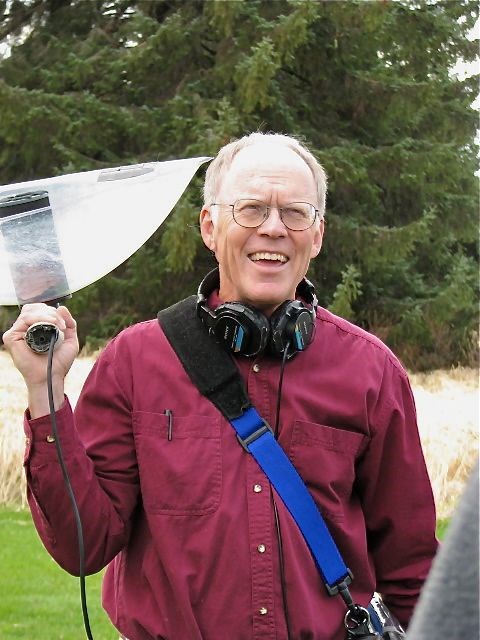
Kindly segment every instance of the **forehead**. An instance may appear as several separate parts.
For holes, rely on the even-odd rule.
[[[275,188],[285,191],[297,191],[305,196],[314,197],[316,193],[316,186],[312,171],[306,163],[295,151],[284,145],[268,143],[257,143],[241,150],[234,158],[230,167],[223,176],[220,187],[220,192],[243,191],[250,189]]]

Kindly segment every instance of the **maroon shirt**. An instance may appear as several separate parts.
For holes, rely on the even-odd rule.
[[[253,458],[238,445],[233,428],[190,381],[155,320],[127,328],[105,348],[85,384],[73,418],[68,400],[57,413],[59,435],[83,522],[87,572],[96,572],[109,563],[104,582],[103,603],[115,626],[130,640],[172,639],[177,640],[283,640],[287,639],[272,496],[278,507],[284,555],[286,589],[291,637],[296,640],[343,640],[345,607],[340,597],[329,597],[300,532]],[[376,588],[403,623],[407,624],[436,550],[434,503],[418,435],[413,398],[406,374],[394,356],[377,338],[319,308],[314,343],[286,364],[283,385],[279,440],[311,491],[345,560],[355,577],[350,591],[365,606]],[[28,495],[34,521],[48,551],[69,573],[78,573],[77,539],[70,505],[58,464],[48,416],[25,422]],[[238,357],[237,363],[255,407],[270,424],[274,423],[281,361],[264,356],[255,360]],[[167,409],[173,413],[170,429]]]

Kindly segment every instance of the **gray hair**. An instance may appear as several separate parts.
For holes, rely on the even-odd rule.
[[[222,147],[207,169],[205,179],[203,191],[204,199],[204,205],[207,206],[215,201],[223,177],[230,167],[236,154],[246,147],[265,142],[283,145],[291,149],[301,157],[311,170],[316,184],[319,206],[319,218],[324,217],[327,187],[327,177],[324,169],[309,150],[295,137],[281,134],[255,132],[244,136],[240,139],[234,140]]]

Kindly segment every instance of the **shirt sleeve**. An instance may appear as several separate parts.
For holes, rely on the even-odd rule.
[[[414,400],[408,378],[398,363],[394,362],[387,356],[381,385],[375,409],[371,415],[371,441],[359,464],[357,479],[363,505],[369,549],[376,573],[376,588],[382,595],[387,605],[403,625],[407,626],[436,552],[438,543],[435,536],[436,518],[433,495],[419,437]]]
[[[87,574],[99,571],[121,550],[128,540],[131,518],[137,502],[139,490],[138,471],[131,425],[131,414],[124,376],[123,385],[119,382],[116,341],[111,342],[94,366],[85,384],[74,415],[67,398],[56,414],[57,434],[66,468],[80,516],[85,548],[85,569]],[[79,572],[79,554],[77,530],[72,503],[67,490],[56,448],[50,415],[31,420],[26,412],[25,419],[26,447],[24,463],[27,480],[27,497],[35,525],[44,545],[55,560],[66,570],[77,576]]]

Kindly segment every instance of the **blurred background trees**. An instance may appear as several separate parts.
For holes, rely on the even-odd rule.
[[[475,363],[477,355],[478,223],[477,148],[475,141],[478,115],[471,106],[478,91],[478,75],[463,79],[451,72],[457,60],[474,61],[478,45],[466,37],[478,18],[477,0],[371,0],[326,1],[292,0],[0,0],[2,57],[0,61],[0,184],[137,162],[216,154],[222,144],[253,130],[282,132],[300,137],[313,151],[329,174],[327,229],[322,252],[310,269],[321,304],[381,336],[413,370]],[[75,294],[69,305],[78,318],[82,342],[94,346],[133,321],[155,316],[157,310],[196,290],[200,278],[215,263],[200,241],[197,224],[203,175],[201,170],[165,224],[132,258],[101,281]],[[0,319],[5,329],[15,310],[3,308]]]

